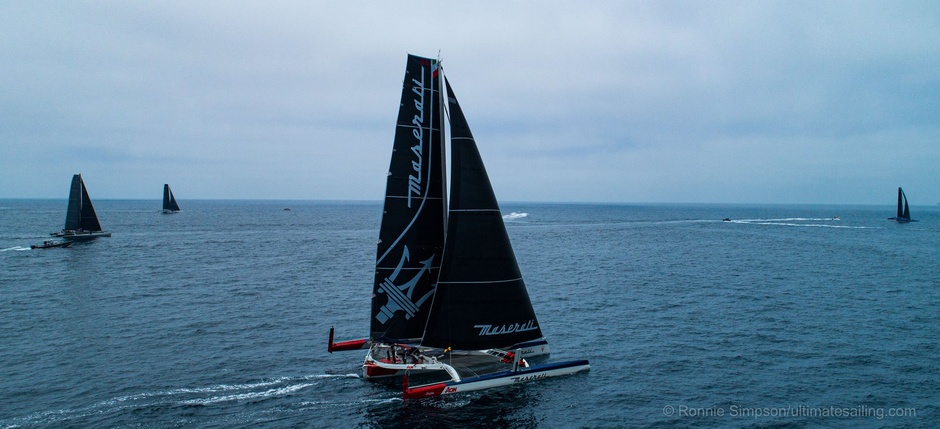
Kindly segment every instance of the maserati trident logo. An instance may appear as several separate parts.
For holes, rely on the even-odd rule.
[[[538,329],[534,319],[530,319],[528,322],[521,324],[517,323],[511,324],[506,324],[498,326],[488,325],[474,325],[474,328],[481,329],[478,335],[483,336],[499,335],[530,331]]]
[[[381,285],[377,288],[377,292],[385,294],[388,298],[387,303],[381,307],[379,312],[374,318],[384,325],[398,311],[404,311],[406,320],[412,318],[419,310],[422,304],[433,295],[433,290],[429,291],[418,299],[413,301],[414,290],[419,281],[430,268],[434,255],[424,261],[419,262],[423,265],[413,278],[400,285],[395,284],[405,263],[410,261],[410,254],[408,248],[404,246],[402,257],[393,273],[384,279]]]

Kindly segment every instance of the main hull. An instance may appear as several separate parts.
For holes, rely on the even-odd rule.
[[[372,346],[366,356],[362,368],[362,378],[367,379],[378,379],[403,376],[407,374],[439,372],[443,370],[438,366],[438,360],[445,361],[452,366],[456,366],[464,368],[476,368],[489,366],[500,363],[497,355],[504,352],[500,350],[454,351],[445,355],[440,349],[434,349],[417,347],[417,352],[405,357],[403,347],[401,355],[389,351],[393,345],[379,343]],[[517,345],[509,349],[524,359],[535,359],[547,357],[550,353],[550,348],[547,342],[543,339]]]
[[[539,365],[524,369],[504,371],[477,377],[462,380],[431,384],[410,388],[406,386],[403,390],[403,399],[414,399],[460,393],[494,388],[559,376],[568,375],[589,370],[590,366],[587,360],[572,361]]]
[[[88,231],[63,230],[63,231],[52,233],[50,235],[63,238],[67,240],[78,241],[89,240],[101,237],[111,237],[111,233],[104,231],[94,231],[96,232]]]

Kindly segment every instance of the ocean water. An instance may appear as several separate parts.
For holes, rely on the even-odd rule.
[[[885,219],[893,214],[894,206],[827,206],[502,204],[510,236],[542,328],[553,347],[553,360],[590,358],[592,371],[508,388],[437,399],[401,401],[399,388],[358,379],[363,351],[326,353],[327,330],[335,324],[338,339],[361,338],[367,331],[380,203],[288,201],[185,201],[180,214],[160,214],[158,201],[95,201],[101,223],[114,236],[62,249],[28,250],[64,224],[64,200],[0,200],[0,367],[0,427],[410,427],[940,427],[940,207],[913,207],[916,223],[901,225]]]

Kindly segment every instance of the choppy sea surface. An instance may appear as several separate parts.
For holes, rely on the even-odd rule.
[[[437,399],[402,401],[397,387],[362,381],[357,374],[363,351],[326,353],[327,330],[335,324],[339,339],[361,338],[367,333],[373,268],[381,209],[379,202],[249,201],[181,201],[182,213],[160,214],[158,200],[96,200],[100,222],[114,236],[59,249],[29,250],[64,224],[64,200],[0,200],[0,428],[27,427],[481,427],[940,427],[940,207],[912,207],[916,223],[900,225],[890,220],[894,206],[502,204],[507,227],[542,329],[554,349],[553,360],[588,358],[592,371],[508,388]]]

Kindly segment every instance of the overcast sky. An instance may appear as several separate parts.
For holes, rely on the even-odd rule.
[[[0,1],[0,198],[66,198],[72,173],[82,173],[93,198],[162,198],[162,183],[170,183],[178,200],[213,198],[380,200],[383,194],[407,53],[440,58],[477,140],[498,198],[503,201],[894,204],[897,186],[903,186],[913,206],[940,203],[940,1],[550,2],[474,1],[470,2],[148,1]]]

